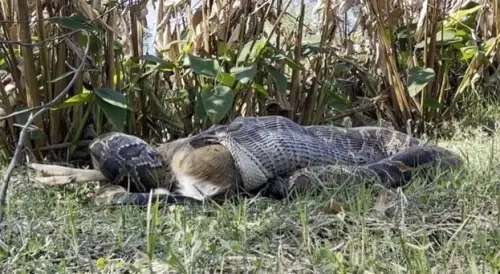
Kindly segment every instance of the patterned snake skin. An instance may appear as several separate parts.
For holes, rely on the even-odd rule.
[[[374,179],[388,186],[401,186],[408,182],[416,173],[417,168],[439,165],[443,167],[455,167],[462,164],[462,160],[455,154],[445,149],[432,145],[425,144],[420,140],[394,130],[378,127],[343,128],[332,126],[302,126],[282,116],[266,116],[262,117],[239,117],[227,125],[217,125],[189,138],[189,144],[195,149],[205,145],[218,144],[225,146],[230,152],[241,177],[244,189],[251,192],[266,187],[269,195],[282,198],[291,188],[307,189],[311,177],[340,183],[369,179]],[[130,187],[130,192],[146,193],[152,188],[160,187],[170,180],[165,170],[166,162],[159,153],[145,142],[135,137],[124,134],[115,133],[101,136],[89,146],[95,168],[100,170],[112,183]]]
[[[144,193],[154,188],[161,187],[165,180],[167,180],[167,174],[164,169],[165,165],[161,155],[146,142],[134,136],[116,132],[111,132],[100,136],[93,141],[89,146],[90,153],[94,168],[100,171],[112,184],[124,186],[131,192]]]
[[[282,196],[283,192],[302,182],[305,177],[315,176],[322,181],[328,180],[338,182],[378,179],[378,181],[391,187],[403,185],[409,181],[419,168],[439,165],[446,168],[456,167],[462,164],[462,160],[455,154],[443,148],[425,144],[420,140],[394,130],[378,127],[343,128],[331,126],[301,126],[282,116],[267,116],[263,117],[238,117],[230,125],[217,125],[193,137],[190,143],[194,148],[213,143],[218,143],[228,148],[242,177],[244,188],[250,191],[267,184],[273,196]],[[306,184],[298,187],[307,188]]]

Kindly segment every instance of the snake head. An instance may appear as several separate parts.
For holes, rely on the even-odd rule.
[[[208,145],[213,144],[220,144],[220,143],[224,136],[226,136],[232,132],[239,130],[243,125],[240,123],[236,123],[234,122],[227,125],[214,125],[202,132],[192,137],[189,142],[192,147],[197,148]]]

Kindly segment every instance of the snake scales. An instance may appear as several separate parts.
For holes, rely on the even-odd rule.
[[[462,164],[460,157],[449,150],[433,145],[424,143],[418,139],[397,131],[380,127],[367,127],[345,128],[330,126],[302,126],[282,116],[266,116],[262,117],[239,117],[226,125],[215,125],[205,131],[172,144],[166,149],[152,147],[142,140],[126,134],[114,133],[98,137],[90,146],[90,152],[95,166],[113,183],[129,187],[131,193],[138,193],[131,199],[144,200],[150,189],[162,187],[172,190],[172,186],[184,184],[169,171],[173,156],[180,151],[188,153],[216,145],[221,146],[227,149],[226,159],[230,155],[231,163],[226,161],[223,165],[231,165],[238,173],[231,175],[234,179],[233,185],[237,184],[244,190],[250,192],[265,188],[268,195],[280,198],[292,189],[307,191],[311,179],[315,176],[318,180],[340,183],[374,179],[389,187],[401,186],[407,183],[419,170],[438,165],[445,168],[453,168]],[[197,174],[216,172],[214,165],[214,170],[207,169]],[[217,185],[222,182],[212,182]]]

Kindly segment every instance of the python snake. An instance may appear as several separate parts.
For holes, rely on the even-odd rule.
[[[302,126],[283,116],[264,116],[262,117],[239,117],[226,125],[215,125],[200,133],[177,142],[176,146],[169,146],[169,152],[153,147],[136,137],[120,133],[113,133],[100,136],[90,144],[90,150],[95,168],[99,169],[110,182],[127,187],[131,193],[137,193],[132,197],[126,199],[144,200],[149,191],[154,188],[164,188],[172,190],[172,186],[183,187],[185,179],[171,170],[173,158],[181,151],[188,154],[212,146],[225,147],[225,157],[231,160],[198,172],[196,176],[227,170],[236,170],[226,177],[224,191],[234,190],[235,185],[245,191],[253,192],[265,189],[268,196],[282,198],[293,189],[307,191],[313,178],[332,183],[359,182],[363,180],[375,180],[389,187],[402,186],[409,182],[419,171],[438,166],[448,169],[457,167],[463,163],[458,155],[446,149],[432,145],[398,131],[380,127],[366,127],[344,128],[324,125]],[[178,197],[189,199],[202,200],[201,196],[185,195],[187,191],[177,191]],[[220,194],[220,192],[206,188],[204,194]],[[223,182],[212,181],[207,183],[215,188]]]

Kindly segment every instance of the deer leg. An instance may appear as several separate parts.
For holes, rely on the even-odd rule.
[[[31,163],[27,166],[35,171],[40,175],[35,177],[35,180],[45,185],[50,186],[60,186],[72,184],[76,183],[80,183],[92,181],[105,181],[107,180],[101,172],[97,170],[87,170],[83,169],[71,168],[55,165],[49,165],[41,164]]]

